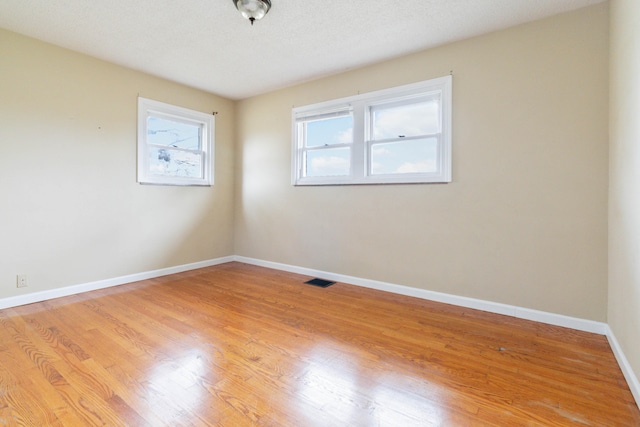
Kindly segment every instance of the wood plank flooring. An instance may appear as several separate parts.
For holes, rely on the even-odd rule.
[[[0,311],[0,425],[15,426],[255,426],[553,426],[576,425],[603,426],[640,426],[640,413],[604,336],[596,335],[337,283],[325,289],[302,284],[308,277],[237,263],[227,264],[79,295]]]

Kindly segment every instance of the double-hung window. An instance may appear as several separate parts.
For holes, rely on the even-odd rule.
[[[451,75],[442,78],[297,108],[293,108],[293,162],[292,181],[294,185],[370,184],[397,183],[438,183],[451,182]]]
[[[138,179],[139,183],[173,185],[192,185],[209,186],[213,184],[213,154],[214,116],[200,112],[143,98],[138,98]]]
[[[299,139],[304,142],[300,147],[299,154],[302,160],[300,164],[302,176],[312,178],[324,178],[324,180],[332,180],[337,183],[351,174],[351,169],[353,145],[353,110],[349,105],[340,107],[311,111],[307,114],[301,113],[297,116],[298,124],[296,131]]]

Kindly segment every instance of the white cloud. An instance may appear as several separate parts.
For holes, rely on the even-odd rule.
[[[410,162],[406,162],[399,166],[395,172],[396,173],[418,173],[435,172],[437,169],[435,160],[426,160],[428,161]]]
[[[386,156],[394,154],[389,150],[387,148],[381,147],[377,147],[379,148],[373,148],[372,150],[372,154],[375,156]]]
[[[310,171],[310,175],[318,175],[322,176],[331,175],[338,173],[342,174],[343,173],[348,172],[350,165],[348,159],[334,156],[330,156],[326,157],[319,157],[311,159],[309,167]]]
[[[375,129],[375,138],[394,138],[400,135],[412,136],[428,134],[437,132],[439,126],[438,122],[439,118],[439,105],[435,102],[430,102],[423,104],[416,104],[380,111],[376,113]]]
[[[353,132],[352,127],[341,132],[337,135],[336,139],[338,143],[352,143],[353,141]]]

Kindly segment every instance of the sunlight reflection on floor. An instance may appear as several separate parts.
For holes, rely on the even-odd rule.
[[[350,357],[348,345],[340,348],[318,345],[308,355],[308,366],[299,383],[297,398],[304,402],[304,406],[311,405],[316,408],[323,414],[322,419],[310,419],[308,425],[322,425],[327,422],[332,423],[338,422],[348,425],[393,425],[412,426],[443,425],[440,397],[438,390],[433,389],[433,385],[421,379],[416,379],[394,373],[392,364],[388,364],[388,369],[376,372],[358,366],[355,359]],[[415,393],[418,388],[423,393]]]
[[[171,401],[175,407],[171,408],[175,418],[185,413],[197,412],[198,407],[207,404],[207,400],[211,397],[201,385],[201,378],[212,375],[207,362],[199,350],[193,349],[185,352],[184,356],[164,363],[160,363],[155,366],[150,374],[148,384],[150,392],[147,397],[152,411],[158,406],[155,402],[159,402],[164,405],[163,412],[167,412],[166,401]]]

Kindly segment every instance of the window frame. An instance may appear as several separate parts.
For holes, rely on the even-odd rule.
[[[328,108],[321,108],[317,110],[308,111],[311,114],[300,113],[298,117],[305,117],[305,123],[335,118],[351,117],[353,126],[354,119],[353,108],[349,105],[346,106],[342,105],[337,108],[332,107]],[[304,170],[306,166],[304,160],[308,153],[316,152],[326,150],[345,148],[349,148],[351,154],[353,151],[353,147],[355,138],[352,132],[352,141],[348,143],[325,144],[324,146],[300,146],[300,167]],[[345,175],[336,175],[334,176],[317,177],[329,181],[344,179]],[[306,127],[301,128],[294,125],[294,132],[298,133],[295,138],[299,138],[305,133]],[[350,162],[350,172],[352,162]]]
[[[198,111],[138,96],[138,113],[137,162],[137,183],[144,184],[182,186],[213,186],[214,180],[215,115]],[[149,153],[156,145],[150,144],[147,139],[148,131],[148,120],[151,117],[167,119],[200,127],[200,150],[195,150],[172,148],[180,151],[193,152],[202,155],[202,177],[197,177],[172,176],[155,174],[150,171]]]
[[[452,76],[450,75],[415,83],[294,108],[292,110],[292,165],[291,182],[293,186],[384,184],[422,183],[449,183],[452,179],[452,166]],[[421,99],[428,99],[435,96],[440,97],[440,130],[437,143],[437,173],[410,173],[372,174],[371,165],[371,147],[382,142],[372,138],[372,124],[371,109],[386,105],[409,105]],[[351,109],[353,116],[353,140],[351,144],[350,175],[314,177],[304,176],[304,153],[309,150],[304,146],[305,141],[300,132],[299,124],[332,111]],[[406,138],[407,141],[416,138]],[[323,148],[312,148],[316,150]]]

